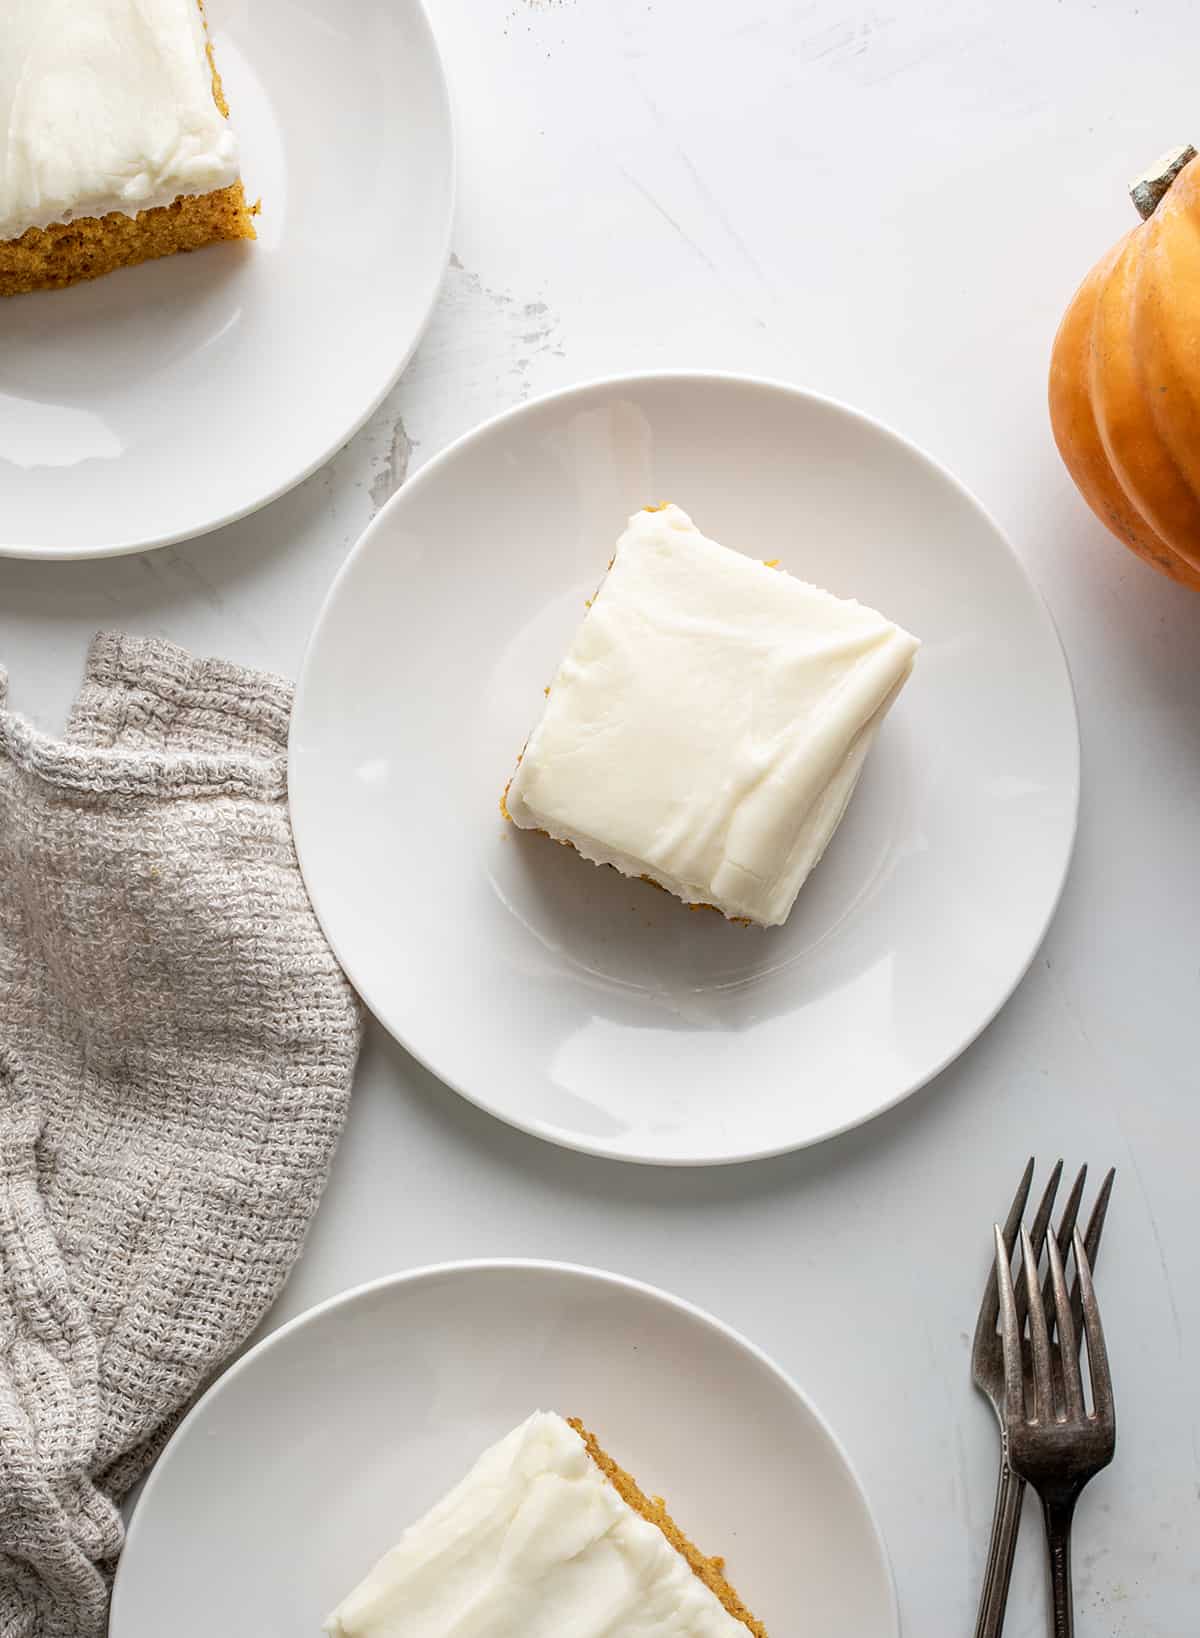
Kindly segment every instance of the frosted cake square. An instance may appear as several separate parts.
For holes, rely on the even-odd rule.
[[[126,266],[226,239],[254,238],[253,207],[247,206],[239,173],[238,152],[206,28],[201,0],[5,0],[0,12],[0,296],[64,286]]]
[[[677,505],[635,513],[618,544],[609,569],[553,680],[541,715],[504,795],[503,809],[513,823],[570,844],[583,858],[656,883],[688,904],[713,906],[731,919],[771,926],[782,924],[846,811],[876,733],[912,669],[919,642],[891,620],[858,602],[845,600],[706,538]]]
[[[330,1616],[325,1630],[333,1638],[573,1638],[768,1638],[727,1579],[722,1559],[705,1557],[678,1529],[661,1500],[650,1500],[578,1422],[539,1411],[482,1455],[467,1476],[404,1534]]]

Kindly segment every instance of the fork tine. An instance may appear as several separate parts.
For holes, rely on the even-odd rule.
[[[1057,1236],[1050,1235],[1047,1241],[1055,1319],[1060,1343],[1059,1356],[1066,1410],[1069,1419],[1078,1420],[1085,1414],[1076,1338],[1062,1257]]]
[[[1095,1268],[1115,1176],[1115,1167],[1107,1173],[1095,1200],[1084,1237],[1085,1249],[1090,1269]],[[1071,1298],[1071,1310],[1078,1344],[1082,1337],[1082,1307],[1078,1271],[1072,1283]],[[1069,1243],[1059,1241],[1065,1259]]]
[[[1026,1206],[1035,1168],[1035,1159],[1031,1156],[1027,1163],[1004,1225],[1004,1241],[1010,1248],[1014,1247]]]
[[[1094,1267],[1103,1230],[1110,1198],[1115,1178],[1115,1168],[1110,1168],[1104,1179],[1096,1198],[1084,1237],[1085,1250],[1090,1267]]]
[[[1052,1170],[1036,1212],[1030,1237],[1033,1250],[1033,1270],[1036,1282],[1037,1269],[1048,1230],[1055,1198],[1063,1170],[1063,1161],[1059,1158]],[[1019,1331],[1024,1329],[1031,1289],[1027,1279],[1018,1283],[1016,1290],[1017,1317]]]
[[[1035,1160],[1031,1157],[1026,1165],[1004,1225],[1003,1236],[1010,1260],[1027,1202],[1035,1167]],[[986,1282],[975,1334],[975,1347],[995,1330],[999,1312],[999,1295],[994,1260]]]
[[[1088,1172],[1088,1167],[1086,1163],[1080,1167],[1061,1215],[1057,1235],[1059,1250],[1061,1255],[1067,1255],[1072,1244],[1072,1240]]]
[[[1046,1243],[1055,1238],[1062,1258],[1068,1257],[1071,1249],[1073,1234],[1077,1219],[1089,1167],[1084,1163],[1080,1168],[1062,1211],[1056,1236],[1048,1234]],[[1048,1315],[1057,1315],[1053,1303],[1052,1271],[1049,1267],[1042,1285],[1042,1301]],[[1051,1336],[1057,1329],[1056,1323],[1051,1326]]]
[[[1054,1409],[1049,1338],[1038,1270],[1037,1256],[1029,1233],[1022,1225],[1021,1234],[1023,1264],[1028,1303],[1028,1317],[1031,1346],[1033,1386],[1033,1419],[1040,1422],[1048,1422],[1054,1420]]]
[[[1024,1419],[1024,1403],[1020,1333],[1017,1317],[1009,1253],[999,1225],[995,1225],[995,1272],[997,1277],[998,1301],[1005,1379],[1006,1405],[1006,1420],[1011,1426]]]
[[[1087,1254],[1082,1237],[1076,1228],[1074,1239],[1074,1249],[1086,1336],[1094,1413],[1095,1419],[1103,1423],[1110,1423],[1115,1419],[1111,1380],[1104,1337]]]

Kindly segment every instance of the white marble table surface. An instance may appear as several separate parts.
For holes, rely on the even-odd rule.
[[[0,658],[10,668],[12,703],[46,729],[60,726],[92,631],[115,626],[293,674],[329,580],[375,509],[417,466],[485,416],[542,391],[599,374],[663,365],[720,367],[779,376],[842,398],[892,423],[959,473],[1005,526],[1053,608],[1073,667],[1083,726],[1083,804],[1077,853],[1060,912],[1035,965],[1003,1015],[951,1070],[892,1114],[818,1150],[742,1168],[677,1173],[594,1161],[519,1136],[444,1090],[376,1027],[369,1032],[348,1129],[309,1246],[271,1323],[349,1285],[411,1264],[492,1254],[546,1256],[608,1267],[664,1286],[710,1308],[767,1348],[808,1390],[844,1439],[864,1479],[893,1554],[906,1632],[920,1638],[970,1632],[992,1500],[995,1430],[968,1380],[968,1341],[988,1251],[987,1232],[1030,1152],[1119,1167],[1101,1280],[1121,1416],[1117,1464],[1086,1493],[1076,1529],[1080,1637],[1182,1638],[1200,1629],[1200,1270],[1197,1148],[1200,1143],[1200,598],[1145,570],[1094,523],[1056,460],[1043,403],[1048,350],[1061,308],[1095,257],[1133,221],[1124,181],[1168,146],[1197,136],[1192,14],[1185,0],[1139,6],[1082,0],[725,0],[431,0],[460,116],[461,182],[454,257],[432,325],[409,371],[366,428],[318,474],[266,510],[206,539],[140,556],[87,563],[0,562]],[[1045,1630],[1039,1532],[1029,1509],[1007,1632],[1015,1638]]]

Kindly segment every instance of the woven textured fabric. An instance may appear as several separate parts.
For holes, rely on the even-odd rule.
[[[360,1034],[360,1013],[308,904],[293,848],[286,803],[286,746],[292,689],[280,679],[188,655],[169,643],[103,635],[91,645],[84,685],[64,740],[48,738],[8,711],[0,672],[0,1638],[99,1638],[105,1627],[110,1575],[123,1538],[118,1502],[153,1458],[181,1409],[263,1317],[299,1252],[344,1122]]]

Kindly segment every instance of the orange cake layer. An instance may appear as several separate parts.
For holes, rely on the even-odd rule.
[[[88,217],[42,229],[30,228],[19,239],[0,242],[0,297],[42,289],[54,289],[101,276],[116,269],[225,240],[256,238],[253,219],[260,205],[247,206],[241,181],[205,195],[182,196],[169,205],[139,212],[134,218],[115,211],[100,218]]]
[[[592,1460],[612,1484],[626,1504],[659,1529],[670,1544],[686,1561],[694,1574],[709,1588],[732,1618],[740,1622],[757,1638],[767,1638],[766,1629],[749,1611],[725,1576],[723,1558],[704,1556],[669,1516],[663,1498],[647,1498],[631,1475],[619,1466],[600,1446],[594,1435],[576,1418],[567,1418],[568,1423],[582,1439]]]

